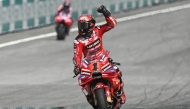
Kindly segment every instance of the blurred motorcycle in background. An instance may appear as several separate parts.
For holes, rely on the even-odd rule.
[[[72,19],[68,18],[67,17],[66,13],[60,12],[55,16],[56,27],[55,28],[57,35],[57,40],[65,40],[66,36],[69,34],[69,30],[68,30],[72,24],[73,20],[72,22]]]

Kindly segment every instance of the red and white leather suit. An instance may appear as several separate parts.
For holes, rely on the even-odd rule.
[[[114,28],[117,23],[115,18],[114,17],[110,15],[110,16],[105,18],[107,22],[106,24],[98,26],[95,26],[94,30],[93,28],[93,32],[91,36],[87,37],[83,37],[79,34],[74,41],[74,63],[76,66],[80,66],[81,65],[82,55],[83,53],[84,57],[88,54],[86,53],[93,53],[91,54],[95,53],[100,55],[104,50],[103,46],[102,39],[103,34],[113,28]]]

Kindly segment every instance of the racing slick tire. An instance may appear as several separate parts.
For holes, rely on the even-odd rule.
[[[56,27],[57,33],[57,40],[64,40],[66,36],[65,30],[66,28],[64,24],[60,24]]]
[[[96,96],[97,104],[98,109],[108,109],[107,106],[107,102],[104,89],[102,87],[101,89],[97,89],[95,92]]]

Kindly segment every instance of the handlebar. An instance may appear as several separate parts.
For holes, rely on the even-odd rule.
[[[72,77],[74,78],[78,76],[78,74],[76,74]]]
[[[114,65],[119,65],[120,67],[121,64],[117,62],[112,62],[114,61],[110,58],[109,57],[109,62]],[[73,77],[73,78],[77,77],[79,73],[77,75],[76,73]]]
[[[121,65],[121,64],[117,62],[112,62],[114,61],[110,58],[108,58],[109,62],[114,65]]]
[[[116,62],[112,62],[112,64],[117,65],[121,65],[121,64]]]
[[[74,78],[78,75],[74,75],[73,78]]]

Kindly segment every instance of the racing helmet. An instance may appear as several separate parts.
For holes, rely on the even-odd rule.
[[[63,10],[69,10],[69,9],[71,5],[70,1],[65,1],[63,4]]]
[[[90,37],[92,33],[95,26],[96,21],[95,21],[94,17],[90,14],[81,14],[83,15],[79,16],[78,21],[78,29],[79,33],[83,36],[89,36]]]

